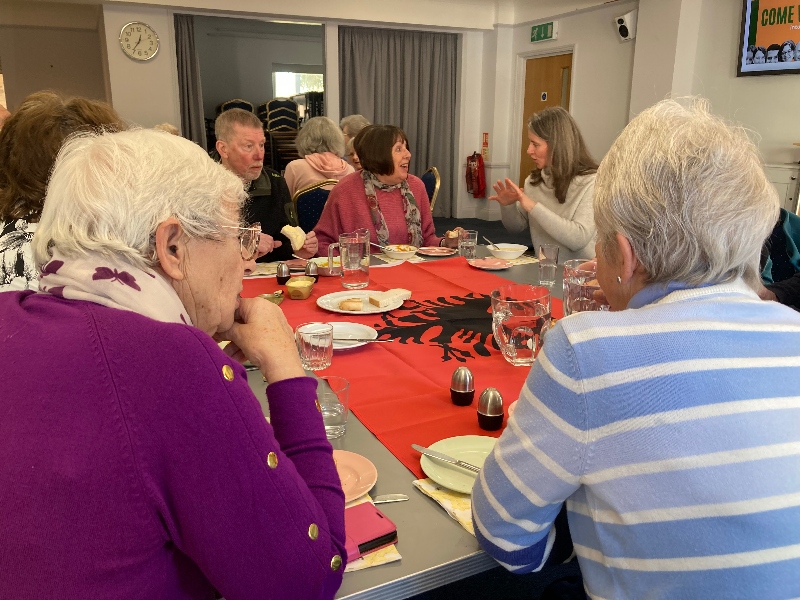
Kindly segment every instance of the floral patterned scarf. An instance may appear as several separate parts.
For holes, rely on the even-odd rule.
[[[408,244],[418,247],[422,247],[423,241],[420,210],[406,180],[398,184],[391,185],[380,182],[374,174],[366,170],[361,171],[364,183],[367,201],[373,223],[375,227],[379,245],[389,245],[389,232],[384,218],[380,209],[376,194],[376,189],[389,192],[396,189],[400,189],[408,232]]]
[[[121,260],[91,252],[81,257],[64,257],[53,247],[53,258],[42,267],[39,283],[39,293],[46,293],[63,298],[88,301],[112,308],[131,311],[162,322],[193,324],[177,294],[165,278],[152,269],[143,270]]]

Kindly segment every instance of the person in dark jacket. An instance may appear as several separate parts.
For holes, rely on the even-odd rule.
[[[268,262],[292,258],[292,247],[287,237],[279,231],[289,223],[284,205],[292,201],[286,182],[278,172],[264,166],[265,137],[262,124],[254,114],[242,109],[231,109],[220,114],[215,123],[216,147],[222,165],[240,177],[249,185],[248,192],[250,199],[244,209],[244,218],[248,223],[260,222],[262,231],[258,252],[258,262]],[[305,245],[294,253],[301,257],[310,258],[316,255],[318,248],[316,234],[312,231],[307,233]]]

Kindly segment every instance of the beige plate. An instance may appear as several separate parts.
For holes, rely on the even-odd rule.
[[[455,254],[457,250],[453,248],[441,247],[422,247],[417,250],[418,254],[429,256],[450,256]]]

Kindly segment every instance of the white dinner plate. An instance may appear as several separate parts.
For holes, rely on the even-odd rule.
[[[369,303],[368,298],[370,294],[381,293],[377,290],[361,290],[337,292],[324,295],[317,299],[317,305],[326,310],[343,314],[373,314],[387,312],[395,309],[399,307],[403,304],[403,300],[399,298],[383,309]],[[344,300],[351,298],[362,298],[362,311],[350,311],[339,309],[339,303]]]
[[[429,446],[430,449],[446,454],[451,457],[468,462],[478,467],[482,467],[486,458],[493,448],[497,440],[493,437],[468,435],[454,437],[441,440]],[[420,461],[423,472],[434,481],[444,487],[461,493],[470,494],[476,478],[477,474],[452,464],[441,461],[422,455]]]
[[[359,454],[347,451],[334,449],[333,456],[345,496],[345,502],[349,502],[367,493],[375,484],[377,480],[377,469],[371,461]]]
[[[453,248],[443,247],[438,247],[435,246],[431,247],[422,247],[417,250],[417,253],[420,254],[430,256],[451,256],[457,252],[457,250]]]
[[[365,345],[368,342],[353,342],[337,340],[336,338],[348,338],[377,339],[378,335],[377,331],[373,328],[365,325],[351,322],[331,322],[333,329],[333,350],[341,350],[353,348]]]

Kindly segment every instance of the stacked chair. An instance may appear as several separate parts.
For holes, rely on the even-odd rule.
[[[429,197],[431,211],[432,213],[440,187],[440,176],[437,167],[430,167],[420,178],[425,186],[428,197]]]
[[[307,186],[299,190],[293,195],[291,208],[287,205],[286,209],[291,223],[293,215],[297,225],[307,232],[313,230],[320,218],[326,202],[330,193],[330,189],[324,189],[335,186],[339,180],[331,179],[326,179]]]

